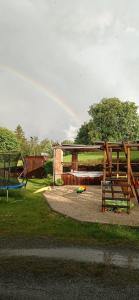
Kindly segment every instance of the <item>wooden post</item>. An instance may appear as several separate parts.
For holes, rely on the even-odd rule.
[[[103,180],[101,184],[102,194],[102,212],[105,212],[105,206],[104,208],[105,202],[105,187],[102,185],[105,184],[106,178],[106,159],[107,161],[106,154],[106,149],[104,149],[104,155],[103,170]]]
[[[127,213],[131,212],[130,211],[130,186],[131,182],[130,177],[131,172],[130,167],[130,147],[127,147],[127,173],[128,185],[127,189],[128,193],[127,198]]]
[[[73,171],[77,171],[78,169],[78,154],[75,150],[73,153],[72,151],[72,167]]]
[[[112,148],[109,148],[109,155],[110,169],[110,177],[112,177]]]
[[[117,178],[119,174],[119,151],[117,151]]]

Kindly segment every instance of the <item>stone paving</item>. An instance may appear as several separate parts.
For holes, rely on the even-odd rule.
[[[139,226],[139,207],[138,203],[135,203],[135,207],[131,209],[130,215],[125,212],[120,213],[108,212],[101,212],[101,202],[102,204],[101,195],[101,186],[88,186],[86,191],[80,194],[76,193],[77,186],[62,186],[60,187],[54,187],[51,191],[47,191],[43,194],[46,198],[48,203],[53,210],[62,214],[70,217],[79,221],[97,223],[113,224],[124,225],[135,226]]]

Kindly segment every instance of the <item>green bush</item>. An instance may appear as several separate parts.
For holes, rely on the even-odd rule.
[[[60,186],[64,185],[64,181],[60,178],[55,181],[55,185]]]
[[[45,182],[46,186],[50,186],[53,185],[53,176],[49,174],[48,173],[46,180],[45,178]]]
[[[51,160],[47,160],[49,161],[46,161],[44,165],[45,175],[48,176],[48,174],[53,175],[53,161]]]

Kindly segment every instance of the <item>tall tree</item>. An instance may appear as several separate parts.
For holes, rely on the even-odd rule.
[[[25,135],[23,130],[20,124],[18,124],[15,130],[15,133],[18,140],[25,140]]]
[[[39,140],[37,136],[32,136],[34,137],[30,137],[29,146],[30,151],[29,149],[29,155],[35,155],[33,156],[37,155],[40,155],[41,153],[41,148],[39,142]]]
[[[53,157],[53,141],[46,138],[44,139],[40,142],[40,145],[41,153],[46,153],[50,156],[48,157]]]
[[[91,131],[96,132],[98,137],[102,140],[111,141],[117,141],[122,140],[126,141],[130,140],[133,141],[139,138],[139,117],[137,111],[137,107],[135,103],[133,102],[128,101],[124,102],[117,98],[108,98],[100,100],[100,103],[95,104],[91,106],[89,110],[89,114],[91,117],[91,124],[89,131],[90,137],[91,139]]]
[[[81,125],[80,129],[78,130],[77,135],[75,139],[75,143],[80,144],[84,144],[86,145],[90,143],[89,128],[89,123],[85,122],[85,123]]]
[[[20,146],[20,148],[21,152],[25,155],[29,153],[29,145],[27,140],[25,136],[25,134],[20,124],[18,124],[15,130],[15,134],[17,139]]]
[[[89,114],[91,118],[88,123],[84,123],[80,128],[77,134],[75,141],[77,143],[89,144],[99,140],[108,141],[134,141],[139,139],[139,116],[137,110],[137,106],[134,102],[126,101],[124,102],[117,98],[103,98],[99,103],[91,105],[89,109]]]

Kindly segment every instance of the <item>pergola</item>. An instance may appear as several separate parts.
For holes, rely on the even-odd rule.
[[[54,146],[54,181],[61,177],[61,176],[63,173],[63,156],[64,152],[70,152],[72,156],[71,163],[71,169],[74,171],[78,171],[78,155],[79,153],[88,152],[104,151],[104,142],[99,142],[94,145],[76,145],[78,144],[70,145],[72,144],[68,145],[67,144]]]

